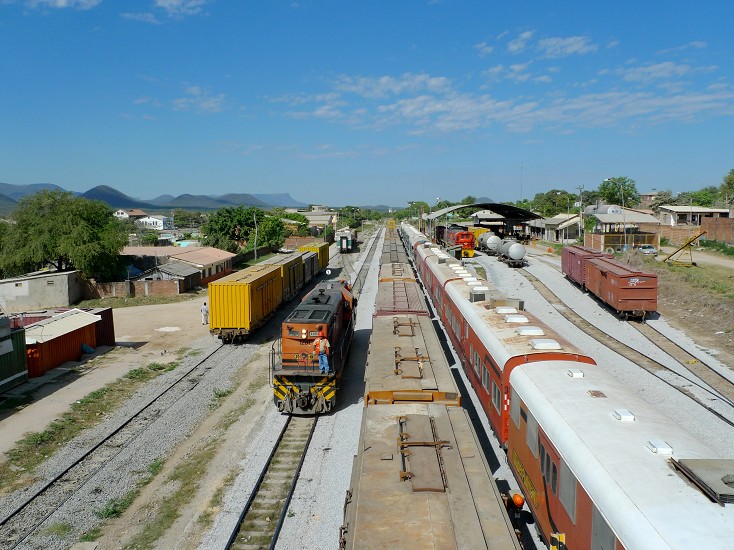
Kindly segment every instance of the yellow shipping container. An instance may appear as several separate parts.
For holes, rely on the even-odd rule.
[[[281,280],[281,267],[276,265],[259,264],[234,273],[208,284],[209,298],[209,316],[210,332],[225,341],[239,339],[263,324],[268,317],[283,303],[283,286]]]
[[[328,266],[329,260],[329,252],[330,244],[326,242],[314,242],[309,244],[299,247],[299,251],[303,252],[308,251],[316,252],[318,256],[319,260],[319,271],[323,271]]]
[[[270,264],[279,266],[281,270],[281,278],[283,289],[283,301],[286,302],[292,299],[304,287],[304,281],[303,252],[295,252],[287,254],[277,254],[263,262],[263,264]]]
[[[479,236],[484,233],[490,230],[488,229],[490,228],[480,227],[473,227],[469,226],[468,229],[474,236],[476,241],[478,242]]]

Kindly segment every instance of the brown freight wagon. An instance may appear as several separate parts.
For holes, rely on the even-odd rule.
[[[589,259],[596,258],[605,258],[610,259],[614,257],[607,253],[598,251],[589,247],[575,245],[564,247],[562,251],[562,272],[570,279],[575,282],[583,288],[586,288],[586,263]]]
[[[644,273],[633,267],[613,259],[603,258],[593,258],[586,261],[586,288],[600,299],[626,318],[632,316],[644,318],[648,312],[655,312],[657,308],[658,282],[656,274]]]

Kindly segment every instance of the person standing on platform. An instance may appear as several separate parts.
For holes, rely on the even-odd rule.
[[[206,302],[205,301],[203,305],[201,308],[201,315],[202,325],[204,325],[208,324],[208,316],[209,312],[208,307]]]

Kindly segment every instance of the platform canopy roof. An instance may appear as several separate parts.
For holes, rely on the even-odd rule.
[[[456,205],[435,211],[429,214],[424,214],[425,219],[430,220],[434,220],[456,210],[466,208],[475,208],[488,210],[497,214],[506,219],[523,222],[524,221],[541,218],[542,216],[521,208],[510,205],[498,203],[475,203],[466,205]]]

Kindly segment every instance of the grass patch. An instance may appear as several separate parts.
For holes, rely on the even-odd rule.
[[[487,278],[486,269],[477,265],[473,265],[473,267],[475,271],[479,277],[485,280],[489,280]]]
[[[56,523],[52,524],[44,530],[45,534],[58,537],[63,538],[67,536],[71,533],[73,528],[70,524],[66,523]]]
[[[233,392],[233,389],[227,388],[215,388],[213,391],[213,396],[212,400],[209,405],[210,409],[214,409],[219,407],[222,404],[223,400]]]
[[[160,458],[156,458],[147,468],[149,476],[145,483],[147,483],[159,473],[162,469],[164,464],[164,460]]]
[[[218,439],[211,442],[205,447],[177,466],[169,477],[169,481],[175,483],[177,487],[175,492],[160,502],[154,517],[149,520],[141,532],[130,541],[126,548],[151,548],[155,546],[155,542],[160,539],[176,520],[179,516],[179,510],[196,495],[203,477],[206,473],[207,464],[213,459],[217,450]]]
[[[701,246],[709,250],[714,250],[719,252],[725,255],[734,256],[734,247],[722,242],[703,239],[699,241]]]
[[[206,509],[197,519],[198,523],[205,528],[208,528],[213,522],[214,517],[221,509],[223,501],[225,490],[233,484],[238,474],[238,470],[235,469],[230,471],[228,475],[224,479],[221,485],[216,490],[212,496]]]
[[[122,378],[90,393],[71,405],[71,409],[52,421],[45,430],[28,434],[6,453],[7,460],[0,464],[0,493],[9,492],[25,485],[32,481],[30,475],[36,467],[54,454],[56,450],[66,444],[84,430],[97,424],[108,414],[113,411],[128,399],[146,382],[175,367],[177,363],[161,365],[153,362],[150,366],[132,370]]]
[[[92,542],[96,540],[102,535],[101,528],[97,527],[86,532],[82,533],[79,539],[80,542]]]
[[[132,504],[140,491],[139,488],[131,491],[120,499],[110,499],[101,510],[95,512],[99,518],[104,519],[120,517],[125,510]]]

